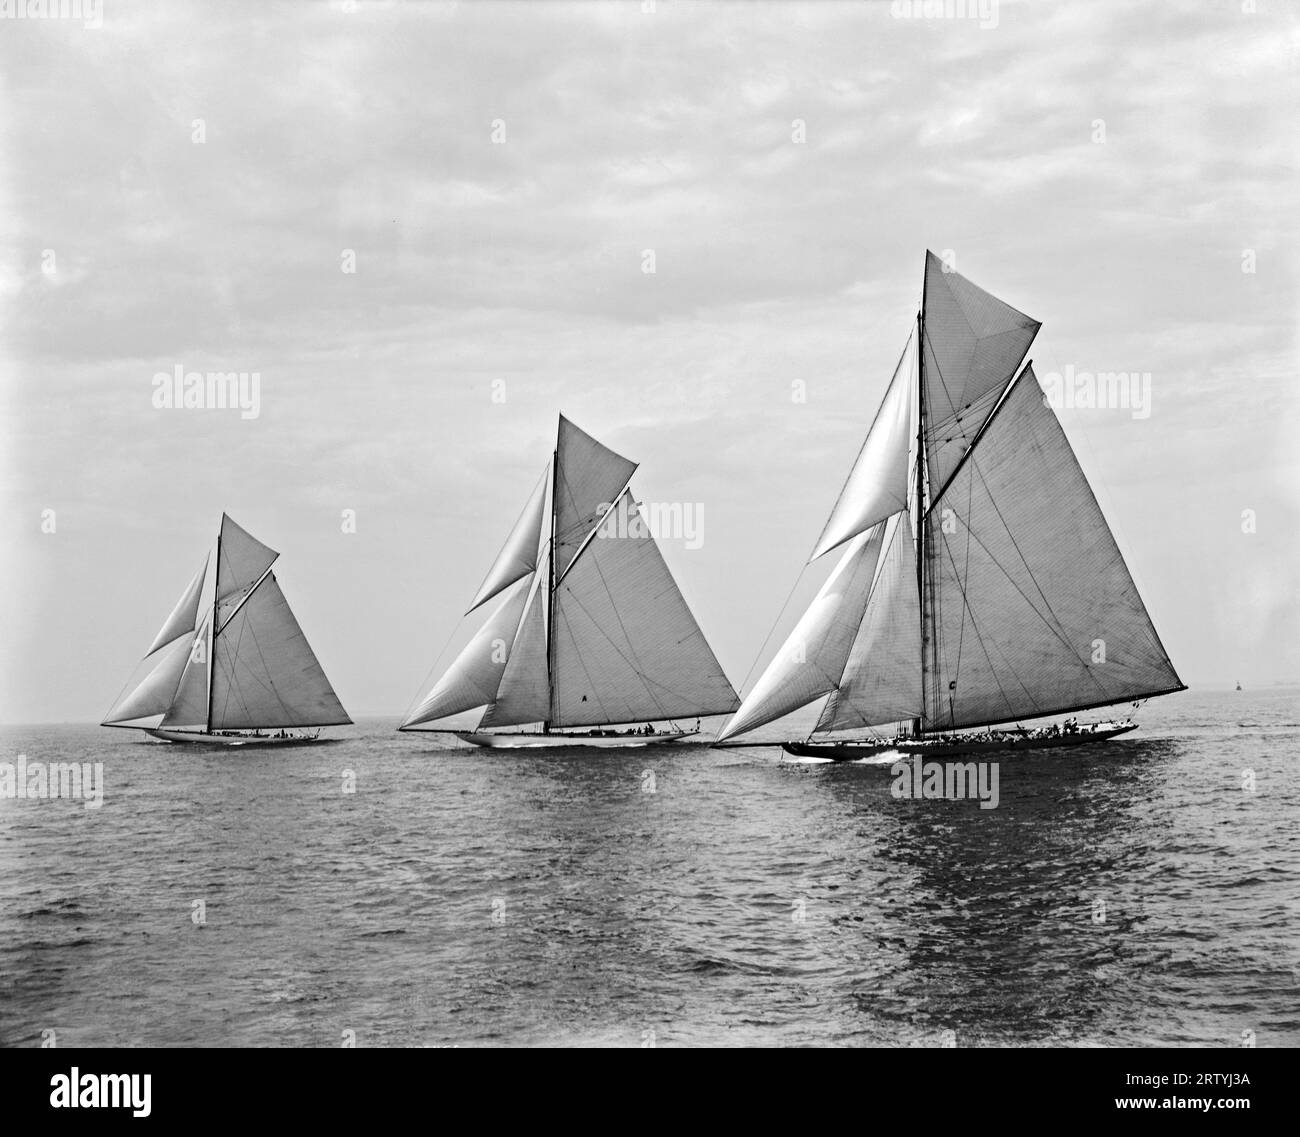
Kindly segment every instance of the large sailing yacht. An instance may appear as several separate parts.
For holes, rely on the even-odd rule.
[[[936,754],[1079,745],[1136,729],[1129,720],[1026,729],[1023,720],[1116,704],[1184,689],[1158,637],[1104,517],[1030,363],[1020,366],[1041,324],[967,281],[927,251],[921,308],[870,431],[809,560],[844,547],[839,563],[719,738],[721,743],[827,696],[812,736],[783,747],[793,754],[849,760],[890,749]],[[871,732],[892,724],[897,735]]]
[[[151,736],[168,742],[234,746],[302,744],[319,741],[319,727],[351,723],[319,664],[270,568],[280,554],[259,542],[223,513],[216,543],[145,654],[151,669],[117,701],[101,725],[141,729]]]
[[[578,746],[627,747],[674,741],[697,733],[672,724],[677,719],[731,713],[740,702],[706,641],[641,514],[628,483],[638,464],[617,455],[560,415],[556,450],[468,611],[500,598],[485,622],[398,729],[406,732],[420,727],[451,733],[476,745],[493,748]],[[482,713],[473,729],[455,729],[444,721],[475,710]]]

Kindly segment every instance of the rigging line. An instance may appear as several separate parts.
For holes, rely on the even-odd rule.
[[[583,613],[588,618],[592,625],[607,641],[614,650],[637,674],[643,685],[647,685],[647,692],[653,700],[658,708],[662,711],[662,703],[649,688],[649,682],[648,677],[641,674],[638,669],[639,664],[628,658],[603,628],[588,609],[582,603],[580,599],[576,598],[570,589],[568,594]],[[674,689],[655,681],[654,686],[664,692],[677,698],[685,700],[692,696]],[[591,682],[590,674],[586,672],[586,666],[583,662],[584,672],[587,676],[589,683]],[[576,653],[576,641],[574,654],[578,656],[580,664],[582,662],[580,653]],[[571,629],[569,638],[573,639]],[[661,719],[668,716],[661,715]],[[602,709],[605,704],[601,703]]]
[[[620,611],[597,559],[593,559],[590,563],[595,570],[606,595],[632,658],[631,664],[634,672],[657,708],[662,712],[663,706],[651,689],[644,672],[643,666],[636,652],[631,638],[622,620]]]
[[[1049,623],[1025,594],[1021,594],[1029,605],[1063,644],[1071,655],[1083,668],[1093,682],[1103,694],[1107,693],[1094,671],[1081,659],[1077,650],[1064,635],[1064,627],[1043,591],[995,500],[977,462],[972,465],[972,470],[979,477],[989,503],[992,507],[1036,590],[1054,623]],[[975,539],[1009,580],[1021,591],[1005,568],[983,544],[968,523],[967,528]]]
[[[894,382],[900,377],[900,371],[916,332],[914,328],[909,334],[891,377],[890,382],[863,441],[829,515],[814,546],[814,551],[824,536],[848,488],[858,464],[888,400],[894,386]]]
[[[292,717],[294,712],[283,700],[274,684],[270,668],[267,663],[251,620],[246,617],[241,623],[235,645],[228,676],[228,690],[226,700],[222,708],[223,720],[227,712],[231,693],[238,691],[239,698],[245,717],[252,717],[249,703],[239,679],[236,667],[243,638],[246,632],[250,637],[267,677],[266,683],[259,676],[250,673],[249,678],[255,680],[262,689],[273,695],[287,717]],[[234,617],[234,612],[222,627],[227,627]],[[306,643],[300,628],[297,637]],[[243,600],[238,607],[243,608]]]
[[[772,637],[784,616],[808,566],[806,562],[796,577],[781,607],[776,618],[770,627],[739,689],[742,693],[748,684]]]
[[[1125,545],[1130,545],[1127,535],[1117,521],[1111,520],[1118,517],[1106,480],[1097,475],[1102,493],[1107,499],[1109,514],[1101,509],[1094,479],[1084,476],[1098,512],[1109,530],[1114,543],[1144,610],[1150,630],[1143,629],[1144,637],[1158,649],[1172,671],[1172,663],[1154,627],[1154,621],[1144,597],[1147,591],[1120,545],[1119,538],[1123,536]],[[1091,433],[1087,428],[1086,416],[1076,414],[1073,420],[1078,424],[1079,432],[1088,451],[1093,468],[1099,471],[1103,469],[1092,444]],[[1055,357],[1048,355],[1047,362],[1053,374],[1062,375],[1062,369],[1056,365]],[[1060,416],[1056,414],[1054,408],[1050,408],[1060,431],[1070,443]],[[1075,454],[1076,465],[1079,460]]]
[[[451,630],[427,672],[414,697],[408,704],[401,720],[405,722],[409,717],[422,698],[422,693],[428,690],[429,680],[437,669],[448,648],[460,629],[466,617],[462,615],[453,625]]]
[[[254,648],[266,674],[267,681],[263,682],[257,675],[252,676],[264,690],[268,690],[275,697],[281,708],[288,717],[293,717],[294,712],[284,701],[275,685],[270,667],[267,663],[255,630],[250,621],[246,620],[245,626],[252,640]],[[306,643],[305,638],[299,629],[299,639]],[[246,698],[244,702],[246,713],[249,709]],[[243,633],[241,629],[241,639]]]
[[[959,587],[962,593],[963,607],[963,624],[968,616],[978,645],[988,666],[989,672],[998,688],[998,692],[1006,706],[1011,707],[1011,702],[990,656],[969,601],[963,582]],[[1004,653],[1000,652],[1003,662],[1033,707],[1037,710],[1038,703],[1020,678],[1013,664],[1007,658]],[[950,724],[949,729],[956,729],[955,716],[950,709],[949,716]],[[952,562],[952,553],[945,539],[944,546]],[[956,576],[956,565],[954,560],[953,564],[954,580]]]
[[[576,641],[573,636],[569,623],[568,616],[560,613],[557,606],[557,621],[563,619],[565,630],[574,646],[573,654],[578,661],[579,665],[582,669],[592,695],[595,699],[601,714],[607,723],[611,723],[614,721],[607,710],[597,691],[596,685],[593,681],[586,664],[581,655],[576,649]],[[556,710],[559,709],[557,705]]]
[[[601,529],[605,522],[619,505],[624,496],[633,497],[630,493],[630,481],[639,466],[634,468],[614,499],[603,512],[598,510],[589,515],[580,522],[574,523],[567,532],[572,533],[584,530],[585,534],[567,565],[560,573],[555,583],[557,587],[564,579]],[[589,523],[590,529],[585,528]],[[590,524],[593,519],[595,524]]]
[[[960,588],[965,606],[969,576],[971,527],[968,523],[965,527],[966,533],[965,561]],[[961,672],[961,660],[964,643],[964,634],[967,622],[965,616],[969,606],[966,606],[958,639],[956,664],[953,669],[953,681],[959,681]],[[973,482],[969,482],[968,487],[968,494],[966,510],[966,516],[969,520],[971,514],[971,504],[973,500]],[[945,549],[949,545],[945,540]],[[957,568],[954,561],[953,568]],[[940,518],[942,524],[942,514]]]
[[[934,360],[933,371],[938,375],[942,389],[947,399],[950,413],[946,418],[938,419],[935,415],[938,425],[947,422],[949,418],[956,418],[958,413],[941,369],[938,365],[938,358],[932,344],[928,322],[923,321],[922,326],[923,342],[920,348],[923,354],[925,344],[930,344],[931,354]],[[932,369],[926,364],[924,371],[927,377]],[[972,335],[974,335],[973,329],[963,317]],[[927,424],[933,428],[936,422]],[[975,337],[978,344],[979,337]]]

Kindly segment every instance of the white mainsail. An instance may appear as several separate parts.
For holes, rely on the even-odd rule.
[[[107,714],[105,725],[126,725],[161,714],[158,726],[207,732],[270,727],[308,727],[351,723],[320,666],[270,569],[280,554],[259,542],[223,513],[211,575],[202,569],[164,624],[146,658],[156,653],[159,658],[142,681]],[[204,587],[208,574],[213,578],[211,590]]]
[[[337,725],[351,722],[327,679],[276,581],[274,573],[270,573],[222,628],[214,647],[210,709],[210,730]]]
[[[629,493],[624,493],[616,504],[618,530],[597,532],[555,591],[551,725],[570,726],[634,722],[727,713],[737,709],[738,700],[676,584]]]
[[[935,729],[1000,722],[1167,693],[1181,686],[1081,468],[1031,369],[1027,367],[997,409],[981,441],[928,514],[929,543],[933,551],[933,633],[937,667],[925,719]]]
[[[855,542],[791,636],[817,656],[791,662],[788,641],[718,737],[721,742],[826,696],[815,731],[849,730],[912,720],[916,731],[955,729],[1084,709],[1183,689],[1055,413],[1044,399],[1030,365],[1016,374],[1040,324],[962,278],[927,252],[923,307],[917,322],[920,352],[905,350],[853,471],[814,550],[813,559],[846,540]],[[865,532],[893,511],[866,597],[845,585]]]
[[[542,566],[493,615],[401,725],[405,729],[485,706],[479,729],[542,723],[544,728],[627,723],[729,713],[740,703],[674,580],[627,487],[637,464],[606,448],[561,415],[553,464],[549,533],[541,533],[541,548],[527,551],[527,541],[519,541],[515,562]],[[492,642],[499,646],[494,656],[485,650]],[[617,514],[617,525],[604,523]]]

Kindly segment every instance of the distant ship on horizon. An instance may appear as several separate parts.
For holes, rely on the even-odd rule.
[[[676,741],[698,732],[673,725],[673,720],[731,713],[740,700],[714,655],[646,525],[629,486],[637,464],[607,448],[561,415],[553,456],[469,608],[470,613],[494,598],[503,597],[480,629],[397,729],[450,733],[477,746],[498,749],[557,747],[628,747]],[[472,730],[452,727],[444,721],[473,710],[482,712]]]
[[[934,755],[1081,745],[1136,730],[1130,720],[1026,729],[1023,720],[1138,700],[1186,689],[1170,662],[1084,474],[1029,362],[1020,367],[1041,324],[964,279],[927,251],[920,309],[881,405],[808,563],[842,546],[842,559],[719,737],[721,743],[826,697],[812,736],[783,745],[790,754],[846,760],[895,749]],[[910,733],[832,739],[815,737],[910,722]]]
[[[100,725],[137,729],[166,742],[231,746],[317,743],[321,727],[351,723],[299,626],[271,569],[280,554],[259,542],[223,513],[216,542],[144,656],[154,664],[145,676],[119,698]]]

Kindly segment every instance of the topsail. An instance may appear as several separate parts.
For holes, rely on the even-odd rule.
[[[836,570],[719,737],[723,739],[755,728],[826,696],[816,730],[843,731],[911,720],[917,733],[1009,722],[1183,690],[1079,464],[1029,365],[1020,366],[1040,324],[970,283],[927,252],[923,305],[877,416],[810,559],[850,542]]]

